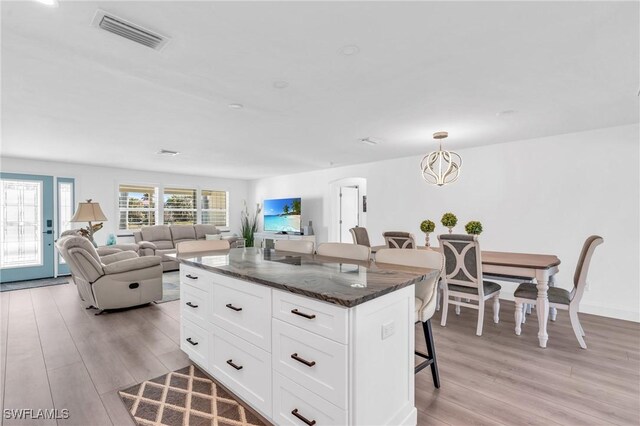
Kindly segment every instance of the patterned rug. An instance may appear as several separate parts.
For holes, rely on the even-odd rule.
[[[215,383],[196,367],[192,365],[123,390],[119,392],[120,397],[137,425],[143,426],[150,425],[180,426],[184,425],[197,426],[223,426],[266,425],[263,421],[249,409],[244,406],[229,393]]]

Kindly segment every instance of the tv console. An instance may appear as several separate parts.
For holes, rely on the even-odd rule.
[[[262,248],[269,248],[273,246],[273,240],[303,240],[312,241],[316,247],[316,235],[305,235],[290,233],[283,234],[271,232],[255,232],[254,235],[254,246]],[[268,242],[270,239],[271,243]]]

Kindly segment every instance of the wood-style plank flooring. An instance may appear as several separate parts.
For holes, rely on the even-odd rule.
[[[558,312],[558,320],[549,326],[549,347],[543,350],[537,346],[537,322],[534,314],[528,318],[520,337],[514,335],[513,302],[502,301],[501,324],[493,325],[488,309],[483,337],[475,337],[476,312],[464,308],[458,317],[452,311],[446,328],[439,327],[439,312],[434,319],[434,333],[442,384],[438,391],[433,388],[430,371],[426,368],[416,376],[416,402],[420,425],[511,425],[530,424],[603,425],[607,424],[636,425],[640,423],[640,324],[581,314],[589,350],[579,348],[565,312]],[[0,293],[0,409],[45,408],[69,409],[71,418],[57,421],[61,425],[133,425],[132,421],[118,397],[117,390],[186,366],[189,359],[179,350],[179,301],[97,316],[80,306],[75,286],[71,284]],[[2,419],[2,425],[25,424],[47,425],[56,421],[21,421]],[[424,350],[424,340],[421,327],[416,327],[416,344]]]

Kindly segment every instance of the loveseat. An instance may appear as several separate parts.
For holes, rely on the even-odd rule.
[[[205,240],[207,235],[221,235],[220,230],[214,225],[197,224],[195,225],[157,225],[145,227],[133,232],[134,238],[139,247],[139,252],[140,256],[162,256],[166,254],[176,254],[176,245],[182,241]],[[170,271],[179,269],[179,263],[175,261],[163,258],[162,265],[164,271]],[[228,241],[233,248],[239,238],[234,236],[221,236],[220,238]]]

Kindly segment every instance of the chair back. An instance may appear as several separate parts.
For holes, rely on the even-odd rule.
[[[203,252],[221,250],[228,250],[230,247],[230,243],[226,240],[193,240],[191,241],[187,241],[179,242],[176,247],[177,253],[179,255],[186,255],[194,253],[198,253]]]
[[[345,243],[321,243],[317,249],[317,254],[323,256],[347,259],[361,261],[369,261],[371,254],[370,248],[365,246]]]
[[[104,274],[102,263],[96,249],[91,241],[85,237],[74,235],[67,235],[62,237],[56,242],[56,246],[67,264],[69,265],[70,271],[75,280],[78,279],[88,283],[93,283]]]
[[[444,277],[447,285],[451,284],[475,288],[477,288],[479,297],[484,297],[481,255],[480,247],[476,235],[454,234],[444,234],[438,236],[441,252],[445,260],[445,272]]]
[[[278,250],[297,253],[308,254],[313,254],[314,250],[314,245],[313,241],[303,240],[275,240],[274,245],[274,249]]]
[[[415,235],[407,232],[391,231],[389,232],[384,232],[383,235],[386,244],[388,248],[405,249],[417,249]]]
[[[592,235],[585,240],[576,267],[574,275],[574,287],[570,295],[572,303],[574,302],[579,303],[583,295],[586,284],[587,277],[592,257],[596,247],[604,242],[603,238],[596,235]]]
[[[354,242],[354,244],[361,245],[368,247],[371,247],[367,229],[363,227],[357,227],[357,226],[348,230],[351,234]]]
[[[438,284],[444,265],[444,259],[441,253],[437,251],[431,250],[397,249],[387,249],[380,249],[376,254],[376,264],[389,264],[413,267],[434,269],[438,270],[438,274],[431,278],[422,281],[416,284],[415,289],[415,296],[423,302],[418,309],[418,316],[415,320],[424,322],[430,319],[436,311],[436,297],[438,289]]]

